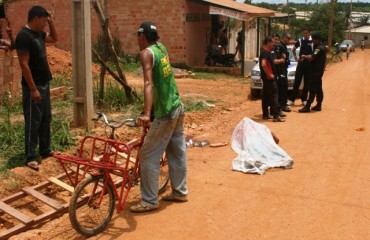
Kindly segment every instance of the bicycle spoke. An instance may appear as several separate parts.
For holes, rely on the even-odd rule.
[[[81,233],[89,236],[97,234],[99,232],[103,231],[110,220],[114,209],[114,194],[110,186],[105,190],[104,195],[102,191],[103,189],[100,185],[103,178],[97,179],[91,178],[81,182],[81,186],[76,187],[76,196],[71,199],[70,214],[71,222],[73,226],[77,231]],[[78,202],[76,205],[76,198]]]

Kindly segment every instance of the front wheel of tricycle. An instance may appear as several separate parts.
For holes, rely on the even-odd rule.
[[[169,180],[169,168],[167,160],[166,154],[163,154],[163,155],[160,162],[160,172],[158,190],[158,194],[164,193],[168,184]]]
[[[103,176],[94,176],[90,175],[78,184],[70,200],[69,213],[70,220],[73,227],[77,232],[86,236],[92,236],[104,231],[111,219],[114,211],[115,203],[115,197],[113,188],[109,182],[104,192],[103,193],[104,181]]]

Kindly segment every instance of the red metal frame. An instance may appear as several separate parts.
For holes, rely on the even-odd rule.
[[[143,127],[143,129],[140,141],[132,144],[127,144],[118,140],[97,136],[87,136],[82,139],[79,150],[78,156],[58,154],[54,154],[53,156],[58,159],[69,180],[75,189],[79,182],[88,174],[96,176],[100,175],[104,176],[104,185],[100,196],[99,205],[104,195],[109,182],[112,184],[117,201],[117,213],[120,213],[123,209],[132,185],[130,184],[126,185],[132,178],[136,180],[139,176],[139,160],[137,155],[133,167],[129,168],[130,164],[131,150],[135,148],[139,150],[143,143],[148,130],[148,127]],[[122,179],[121,189],[119,193],[118,193],[116,185],[113,180],[111,174],[119,175]],[[66,165],[67,163],[71,163],[77,165],[76,171],[72,174]],[[126,160],[122,167],[117,164],[117,158]],[[86,148],[90,148],[89,154],[85,153]],[[98,159],[96,155],[98,152],[102,152]],[[133,176],[128,175],[131,169]],[[122,153],[128,156],[123,157]]]

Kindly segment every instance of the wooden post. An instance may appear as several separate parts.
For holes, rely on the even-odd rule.
[[[327,41],[329,51],[330,51],[332,43],[333,28],[334,16],[335,0],[331,0],[331,6],[330,19],[329,26],[328,39],[328,43]]]
[[[73,104],[74,114],[74,126],[84,126],[88,132],[93,127],[93,123],[92,121],[94,108],[93,103],[93,87],[91,65],[91,33],[90,0],[72,0],[72,59],[73,75],[72,73],[74,98]]]
[[[245,69],[245,35],[246,27],[246,23],[245,19],[242,23],[242,46],[239,46],[239,48],[242,60],[241,70],[241,74],[244,78],[245,75],[245,71],[244,73]]]

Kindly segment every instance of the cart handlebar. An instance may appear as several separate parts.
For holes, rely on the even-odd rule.
[[[110,123],[107,117],[104,113],[100,112],[96,112],[97,116],[91,120],[95,121],[99,121],[102,117],[104,119],[102,121],[109,127],[113,129],[119,128],[123,126],[124,125],[131,127],[135,127],[137,126],[136,119],[130,118],[118,123]]]

